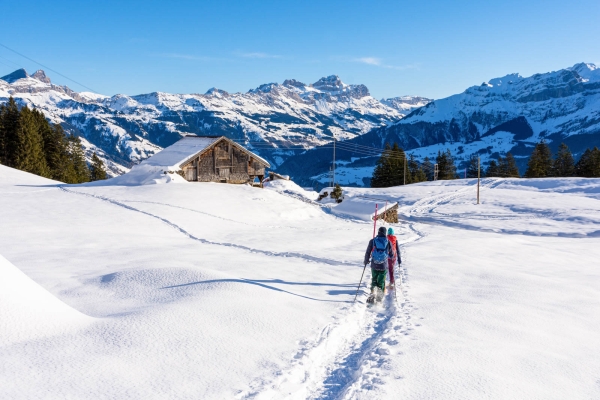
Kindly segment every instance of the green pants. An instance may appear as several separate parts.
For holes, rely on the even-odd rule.
[[[384,270],[379,270],[371,269],[372,273],[372,277],[371,288],[372,289],[375,287],[379,287],[382,292],[385,290],[386,271]]]

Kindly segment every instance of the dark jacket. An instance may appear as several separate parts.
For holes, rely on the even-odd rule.
[[[369,242],[365,255],[364,265],[368,264],[371,258],[371,254],[373,250],[373,238]],[[383,264],[377,264],[373,262],[371,264],[371,268],[375,270],[387,270],[387,265]],[[386,249],[389,258],[393,258],[394,255],[389,239]],[[377,236],[385,237],[387,241],[386,234],[378,235]]]

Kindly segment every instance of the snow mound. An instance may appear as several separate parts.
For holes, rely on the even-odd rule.
[[[164,167],[141,164],[135,166],[127,173],[107,180],[97,181],[85,184],[87,186],[135,186],[170,183],[188,183],[181,175],[171,171],[165,174]]]
[[[34,339],[50,335],[63,333],[91,322],[93,318],[87,316],[65,304],[32,280],[6,259],[0,255],[0,307],[2,311],[2,318],[0,318],[0,344],[4,345],[16,342]]]
[[[294,182],[290,180],[275,180],[273,181],[268,181],[263,184],[264,188],[278,192],[284,194],[298,196],[304,199],[312,201],[316,201],[318,197],[318,193],[314,191],[305,189],[301,187]]]
[[[375,214],[375,208],[377,205],[377,211],[379,214],[396,205],[397,203],[389,201],[379,198],[362,195],[356,195],[352,196],[346,196],[343,202],[337,205],[332,208],[332,213],[339,216],[343,216],[366,221],[372,221]]]

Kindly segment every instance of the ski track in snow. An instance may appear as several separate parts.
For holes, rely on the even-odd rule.
[[[260,378],[250,384],[250,390],[241,390],[235,398],[242,400],[291,399],[348,399],[372,398],[374,392],[383,382],[382,378],[390,374],[390,357],[402,356],[401,341],[412,340],[412,330],[421,325],[412,323],[412,312],[415,308],[411,303],[408,291],[408,258],[403,245],[401,250],[403,262],[400,267],[395,266],[395,274],[399,283],[396,300],[393,291],[386,295],[382,304],[367,307],[365,302],[359,301],[350,306],[343,306],[341,315],[333,322],[324,327],[315,339],[300,341],[300,348],[287,369],[278,372],[274,378]],[[412,235],[402,245],[418,241],[425,236],[410,223],[403,231]],[[366,288],[370,279],[367,273],[360,288]],[[367,293],[361,290],[363,300]],[[401,379],[397,374],[394,378]]]
[[[116,200],[106,197],[87,193],[79,192],[59,186],[59,189],[67,193],[91,197],[133,211],[138,212],[151,217],[157,219],[173,228],[189,238],[204,244],[220,246],[230,247],[254,253],[263,254],[269,256],[289,258],[299,258],[308,261],[332,265],[341,265],[356,266],[356,263],[346,262],[336,260],[313,256],[305,254],[292,252],[277,252],[258,249],[232,243],[211,241],[207,239],[197,237],[180,226],[167,219],[151,213],[128,205]]]
[[[444,193],[425,198],[414,203],[407,214],[409,218],[418,218],[430,213],[434,213],[437,207],[450,203],[451,201],[467,195],[472,195],[473,187],[468,186],[450,193]],[[502,179],[494,178],[488,178],[481,181],[480,189],[492,189],[503,183]],[[443,213],[435,213],[441,215],[447,215]]]
[[[520,230],[513,230],[505,228],[500,229],[496,228],[487,228],[479,226],[475,226],[459,222],[460,218],[464,217],[464,214],[452,214],[435,211],[438,207],[442,206],[462,197],[473,195],[474,187],[465,187],[450,193],[437,194],[420,200],[414,203],[409,209],[398,216],[403,220],[435,225],[442,225],[459,229],[506,234],[511,234],[532,236],[553,237],[582,238],[600,237],[600,230],[593,231],[585,233],[573,233],[563,232],[553,233],[531,232]],[[540,219],[545,216],[533,213],[519,213],[510,215],[489,214],[469,215],[469,220],[507,220]],[[488,178],[481,181],[480,190],[494,189],[504,183],[502,179],[498,178]],[[554,221],[560,218],[553,216]]]
[[[121,202],[126,203],[132,203],[149,204],[156,205],[178,209],[192,212],[208,216],[217,219],[242,225],[254,227],[265,228],[273,228],[275,229],[283,227],[280,225],[258,225],[226,218],[206,212],[185,207],[164,203],[148,201],[134,200],[121,200]],[[293,229],[303,231],[322,231],[324,228],[312,229],[302,227],[286,226],[285,225],[285,229]],[[311,202],[310,200],[301,200],[304,199],[300,196],[289,196],[299,200],[305,201],[310,204],[317,205],[322,207],[323,206],[315,202]]]

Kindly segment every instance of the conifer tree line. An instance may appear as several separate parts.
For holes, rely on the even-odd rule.
[[[57,124],[50,124],[41,112],[26,106],[20,108],[11,96],[7,103],[0,105],[0,164],[66,183],[81,183],[93,180],[106,179],[107,175],[102,161],[94,153],[90,167],[86,164],[80,139],[73,135],[66,135],[62,127]]]
[[[439,151],[437,156],[434,161],[426,157],[423,162],[418,161],[413,154],[407,156],[403,149],[394,142],[393,146],[386,144],[385,148],[376,165],[371,180],[371,187],[388,187],[421,182],[426,181],[430,181],[434,179],[434,164],[438,164],[438,180],[457,179],[457,172],[454,159],[449,149],[444,152]]]
[[[600,151],[597,146],[592,149],[587,148],[576,164],[572,154],[567,145],[563,143],[559,146],[558,150],[554,158],[548,144],[543,140],[535,146],[529,160],[527,170],[524,176],[528,178],[561,177],[600,177]]]
[[[385,148],[375,167],[371,181],[371,187],[387,187],[403,185],[406,176],[406,184],[434,180],[434,164],[438,164],[438,180],[447,180],[459,178],[454,159],[449,148],[445,152],[439,151],[434,161],[426,157],[423,162],[419,162],[412,154],[407,156],[404,150],[396,144],[392,146],[386,144]],[[577,163],[567,145],[562,142],[554,158],[549,146],[542,140],[535,147],[529,159],[527,169],[524,177],[530,178],[551,177],[600,177],[600,150],[596,147],[586,150]],[[486,168],[478,165],[478,155],[472,154],[467,163],[466,174],[467,178],[478,178],[478,167],[480,167],[480,177],[496,177],[519,178],[520,174],[514,157],[509,151],[505,157],[500,156],[497,161],[492,159]]]

